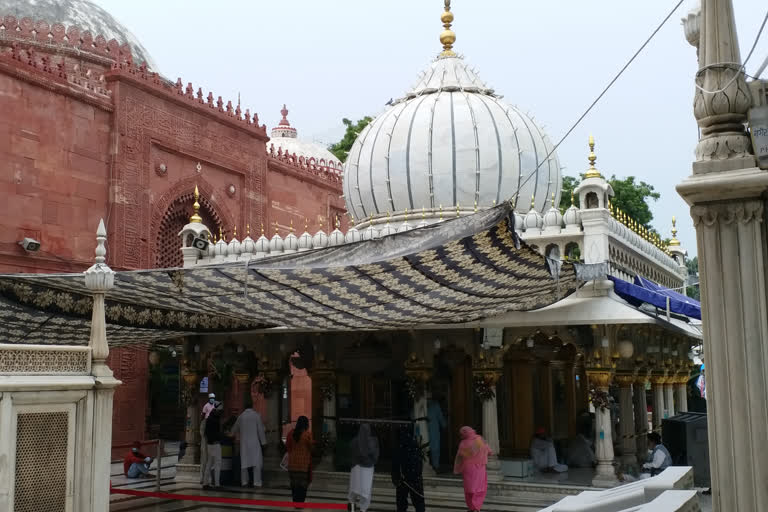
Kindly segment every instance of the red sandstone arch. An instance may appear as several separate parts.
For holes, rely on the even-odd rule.
[[[194,189],[196,185],[200,191],[201,217],[212,233],[216,234],[219,229],[234,226],[233,216],[225,206],[217,203],[212,197],[213,187],[197,175],[178,182],[164,193],[155,203],[151,219],[151,242],[152,253],[151,257],[156,267],[163,268],[180,266],[182,262],[180,249],[181,243],[178,234],[182,227],[187,224],[192,213],[192,205],[194,201]]]

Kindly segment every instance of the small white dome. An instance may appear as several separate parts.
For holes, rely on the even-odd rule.
[[[284,242],[283,238],[276,232],[271,239],[269,243],[270,254],[277,253],[282,253],[284,249]]]
[[[228,255],[239,255],[241,252],[241,246],[240,242],[237,238],[235,233],[230,241],[228,245],[227,250]]]
[[[321,229],[313,236],[313,248],[317,249],[320,248],[324,248],[328,247],[329,239],[327,234],[323,231],[321,225]]]
[[[558,228],[562,227],[563,220],[563,216],[559,210],[553,205],[547,212],[544,216],[543,224],[545,228]]]
[[[254,253],[255,249],[255,244],[252,238],[248,234],[243,240],[241,244],[241,249],[243,254],[250,254]]]
[[[293,156],[295,154],[297,159],[302,158],[309,163],[322,167],[334,172],[341,173],[343,167],[341,162],[325,147],[319,144],[298,139],[296,129],[292,127],[287,119],[288,111],[285,105],[281,111],[282,118],[277,127],[272,129],[270,141],[267,142],[267,151],[273,151],[275,155],[279,153]]]
[[[397,230],[388,220],[385,225],[379,230],[379,236],[382,237],[391,235],[397,233],[398,230]]]
[[[284,253],[293,253],[297,252],[298,248],[298,239],[292,231],[284,238]]]
[[[526,230],[532,230],[541,229],[543,225],[543,218],[540,213],[533,206],[529,211],[525,217],[524,221],[524,225]]]
[[[516,211],[514,211],[515,223],[515,230],[521,232],[525,227],[525,221],[524,217],[520,212]]]
[[[572,226],[580,224],[580,212],[578,208],[573,204],[566,210],[564,216],[564,221],[566,226]]]
[[[270,243],[264,233],[263,228],[262,229],[262,233],[260,237],[256,240],[255,245],[255,254],[264,254],[269,253],[269,245]]]
[[[301,235],[299,236],[298,240],[298,244],[297,248],[299,252],[307,251],[313,249],[312,235],[306,231]]]
[[[224,238],[221,238],[216,242],[215,247],[215,255],[218,256],[226,256],[227,254],[227,243],[222,239]]]
[[[372,225],[374,224],[369,224],[369,226],[363,230],[362,235],[362,240],[370,240],[375,239],[379,237],[379,231]]]
[[[337,228],[333,230],[329,236],[329,241],[328,245],[332,247],[342,245],[345,243],[345,237],[343,233]]]
[[[355,243],[360,241],[362,237],[358,229],[353,226],[351,226],[348,230],[345,236],[345,242],[349,244],[350,243]]]

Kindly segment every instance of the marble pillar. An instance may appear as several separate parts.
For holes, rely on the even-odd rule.
[[[636,446],[634,437],[635,431],[635,419],[633,403],[633,388],[634,376],[630,375],[616,376],[616,380],[619,384],[620,388],[619,400],[621,445],[622,451],[620,460],[624,467],[633,467],[637,461],[635,454],[636,450]]]
[[[637,460],[638,463],[643,463],[647,456],[647,438],[646,434],[648,430],[646,387],[648,379],[647,376],[643,375],[636,378],[634,384],[634,397],[635,406],[634,410],[635,416],[635,430],[637,434],[635,441]]]
[[[428,450],[430,439],[427,417],[428,398],[425,391],[414,399],[414,402],[412,414],[415,421],[415,426],[416,436],[420,445],[424,447],[424,450]],[[423,477],[431,477],[436,475],[435,471],[426,460],[423,465]]]
[[[499,374],[485,375],[485,377],[489,383],[493,396],[482,401],[483,427],[482,435],[490,447],[492,454],[488,459],[487,470],[488,480],[498,482],[504,479],[501,470],[501,464],[499,459],[500,447],[498,421],[498,411],[496,393],[496,385],[500,377]]]
[[[664,384],[664,390],[665,418],[673,417],[676,413],[676,409],[674,387],[674,377],[669,377]]]
[[[693,174],[676,188],[691,207],[691,215],[696,228],[707,379],[707,411],[713,511],[768,510],[768,458],[755,453],[768,444],[768,332],[768,285],[766,271],[768,240],[765,224],[765,193],[768,189],[768,173],[757,168],[750,141],[745,129],[746,115],[752,103],[743,72],[731,0],[702,0],[700,28],[699,62],[693,110],[703,135],[696,149]]]
[[[335,375],[329,375],[324,378],[320,387],[322,397],[323,411],[323,418],[322,437],[329,440],[326,446],[328,451],[324,452],[320,463],[318,469],[329,471],[334,471],[334,458],[333,447],[335,446],[336,434],[336,390]]]
[[[687,402],[688,398],[688,390],[687,388],[688,376],[684,375],[677,378],[675,384],[675,398],[677,406],[677,413],[682,413],[688,411],[688,406]]]
[[[613,436],[610,409],[597,406],[595,410],[595,453],[598,463],[592,484],[597,487],[612,487],[618,483],[613,463],[614,459]],[[587,373],[591,386],[595,387],[598,392],[608,393],[612,375],[607,369],[597,371],[588,371]]]
[[[666,376],[654,376],[651,378],[653,399],[652,408],[652,421],[653,431],[661,428],[662,421],[665,416],[665,405],[664,384],[666,380]]]

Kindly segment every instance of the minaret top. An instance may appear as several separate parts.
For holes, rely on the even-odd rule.
[[[287,116],[289,112],[287,108],[286,104],[284,104],[280,112],[282,116],[282,118],[280,122],[279,121],[279,126],[290,126],[290,124],[288,120],[287,121]]]
[[[444,29],[440,35],[440,41],[443,46],[443,50],[438,57],[444,58],[447,57],[456,57],[457,55],[452,49],[454,43],[456,39],[456,35],[450,28],[454,17],[450,9],[451,0],[444,0],[445,9],[441,17]]]
[[[195,200],[193,206],[194,212],[190,219],[190,223],[202,223],[202,219],[199,213],[200,208],[199,197],[199,190],[196,184],[194,191],[194,198]]]
[[[602,177],[599,171],[595,167],[595,163],[597,158],[594,152],[595,142],[594,138],[591,134],[589,137],[589,144],[590,152],[588,158],[590,166],[585,174],[585,178],[600,178]]]

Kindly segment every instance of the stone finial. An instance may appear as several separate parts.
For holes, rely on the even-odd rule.
[[[105,245],[107,234],[103,219],[100,220],[97,230],[97,246],[95,250],[95,263],[105,263],[106,249]]]
[[[286,105],[285,103],[280,111],[282,118],[277,125],[282,126],[290,126],[290,122],[286,119],[289,112]]]

